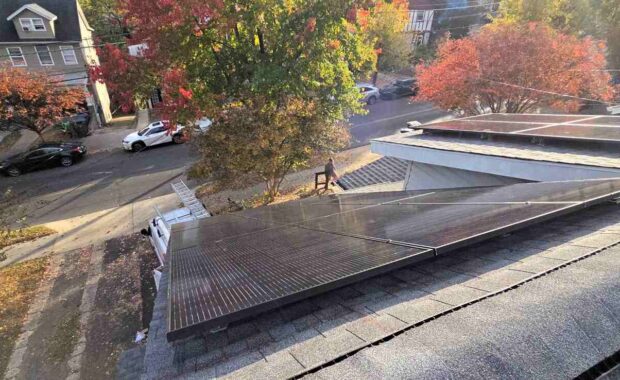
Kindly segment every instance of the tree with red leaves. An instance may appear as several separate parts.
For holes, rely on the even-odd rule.
[[[85,100],[85,92],[79,88],[59,85],[57,77],[50,77],[46,74],[38,72],[28,72],[22,69],[4,66],[0,66],[0,122],[19,126],[30,130],[38,134],[40,138],[44,140],[42,133],[45,129],[58,123],[64,118],[74,113],[79,104]]]
[[[91,65],[89,68],[89,75],[91,80],[105,83],[109,91],[112,105],[118,109],[125,113],[132,112],[136,104],[144,104],[153,90],[159,83],[159,79],[151,66],[150,61],[140,57],[130,56],[126,48],[113,44],[107,44],[97,49],[100,65]]]
[[[509,22],[500,22],[483,27],[477,34],[458,40],[448,39],[439,44],[436,60],[427,65],[423,63],[416,67],[421,98],[431,101],[443,108],[463,111],[470,114],[493,112],[523,113],[541,106],[551,106],[570,111],[576,111],[582,102],[579,98],[607,101],[614,97],[609,74],[604,71],[606,64],[603,44],[588,38],[581,39],[560,33],[543,24],[533,23],[520,24]]]
[[[205,116],[214,120],[213,127],[203,136],[193,136],[198,145],[218,149],[200,149],[203,153],[194,171],[222,183],[244,183],[259,178],[267,184],[269,198],[273,199],[287,172],[304,166],[313,156],[343,147],[342,136],[346,134],[341,122],[350,114],[364,112],[354,78],[372,71],[376,62],[376,54],[364,31],[364,17],[357,17],[360,22],[348,18],[356,9],[357,0],[312,1],[308,0],[278,0],[225,2],[221,0],[119,0],[131,28],[133,39],[148,44],[144,56],[160,79],[164,101],[162,107],[163,117],[171,121],[171,125],[193,123],[197,118]],[[298,110],[301,116],[291,117]]]

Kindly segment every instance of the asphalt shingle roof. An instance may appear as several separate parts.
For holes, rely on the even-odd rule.
[[[350,173],[343,175],[338,181],[338,185],[345,190],[349,190],[373,185],[401,182],[405,179],[408,166],[408,161],[392,157],[383,157]]]
[[[586,146],[580,147],[561,145],[547,145],[543,146],[529,143],[494,140],[483,140],[473,137],[458,137],[435,134],[402,134],[379,138],[374,141],[441,150],[511,158],[527,160],[551,162],[620,169],[620,152],[616,149],[605,150],[592,148]]]
[[[574,378],[598,362],[616,352],[620,347],[620,247],[614,247],[522,286],[502,296],[492,297],[413,329],[378,346],[367,349],[339,363],[324,369],[309,378],[332,379],[367,378],[513,378],[517,379],[546,378]]]
[[[57,16],[58,18],[55,22],[55,38],[42,40],[45,41],[77,41],[81,40],[81,35],[79,25],[79,18],[76,0],[2,0],[2,5],[0,8],[0,42],[17,42],[22,41],[17,34],[13,21],[7,21],[7,17],[24,5],[34,3]],[[28,41],[33,42],[30,38]]]
[[[285,378],[303,373],[314,366],[329,365],[308,377],[327,378],[393,377],[462,378],[507,376],[568,378],[594,365],[609,353],[620,349],[620,248],[607,249],[512,290],[495,295],[438,318],[440,313],[519,283],[535,275],[620,242],[620,207],[609,203],[572,214],[384,275],[337,290],[231,325],[225,330],[170,344],[165,339],[167,307],[166,303],[167,275],[164,271],[150,327],[143,365],[135,365],[136,355],[123,355],[131,359],[120,362],[118,377],[157,379],[180,378],[209,378],[260,379]],[[370,348],[369,344],[428,318],[434,319]],[[340,363],[331,366],[333,360],[356,348],[360,351]]]

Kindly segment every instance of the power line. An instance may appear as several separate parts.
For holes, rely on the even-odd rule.
[[[613,103],[607,102],[600,100],[588,98],[581,97],[572,95],[559,93],[551,91],[542,90],[528,87],[514,84],[505,82],[498,81],[485,78],[479,78],[479,79],[494,83],[500,84],[502,85],[525,90],[552,95],[569,98],[588,101],[595,102],[612,106],[619,105],[620,103]]]

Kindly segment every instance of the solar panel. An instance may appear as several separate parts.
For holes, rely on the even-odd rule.
[[[522,114],[500,113],[493,114],[478,115],[464,120],[477,120],[498,121],[521,122],[527,122],[550,123],[548,124],[557,123],[568,122],[576,120],[583,119],[584,115],[561,115],[539,114]]]
[[[620,124],[618,127],[602,126],[592,126],[576,124],[569,124],[565,125],[560,125],[545,127],[529,131],[521,132],[517,134],[547,137],[555,137],[560,138],[585,140],[600,141],[620,141]]]
[[[455,121],[450,121],[432,124],[430,128],[435,129],[448,129],[453,131],[476,132],[501,133],[510,133],[532,127],[530,123],[502,122],[500,123],[484,121],[466,120],[453,120]],[[547,124],[540,124],[541,126],[545,126]],[[420,126],[420,128],[425,128],[424,126]]]
[[[170,264],[169,323],[168,339],[172,340],[188,336],[198,331],[221,327],[230,322],[293,302],[433,256],[432,250],[398,246],[362,239],[318,232],[297,227],[286,227],[247,235],[212,244],[205,244],[175,251]]]
[[[620,179],[520,184],[501,187],[448,190],[424,192],[414,191],[361,194],[348,194],[317,197],[195,221],[173,226],[168,266],[170,275],[168,340],[172,340],[188,336],[196,332],[221,327],[231,322],[410,264],[491,237],[620,195]]]
[[[430,131],[478,133],[494,135],[538,137],[550,139],[575,140],[605,142],[620,142],[620,117],[606,116],[576,115],[549,115],[527,114],[487,114],[468,118],[423,125],[416,128]]]

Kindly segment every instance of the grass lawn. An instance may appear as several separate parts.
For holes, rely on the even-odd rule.
[[[6,248],[11,245],[32,240],[38,238],[56,233],[56,231],[45,226],[32,226],[21,229],[12,231],[7,234],[3,233],[0,233],[0,249]]]
[[[31,260],[0,269],[0,378],[2,378],[11,355],[15,341],[19,336],[24,318],[35,295],[39,284],[44,274],[48,264],[48,259],[45,257],[37,259]]]

